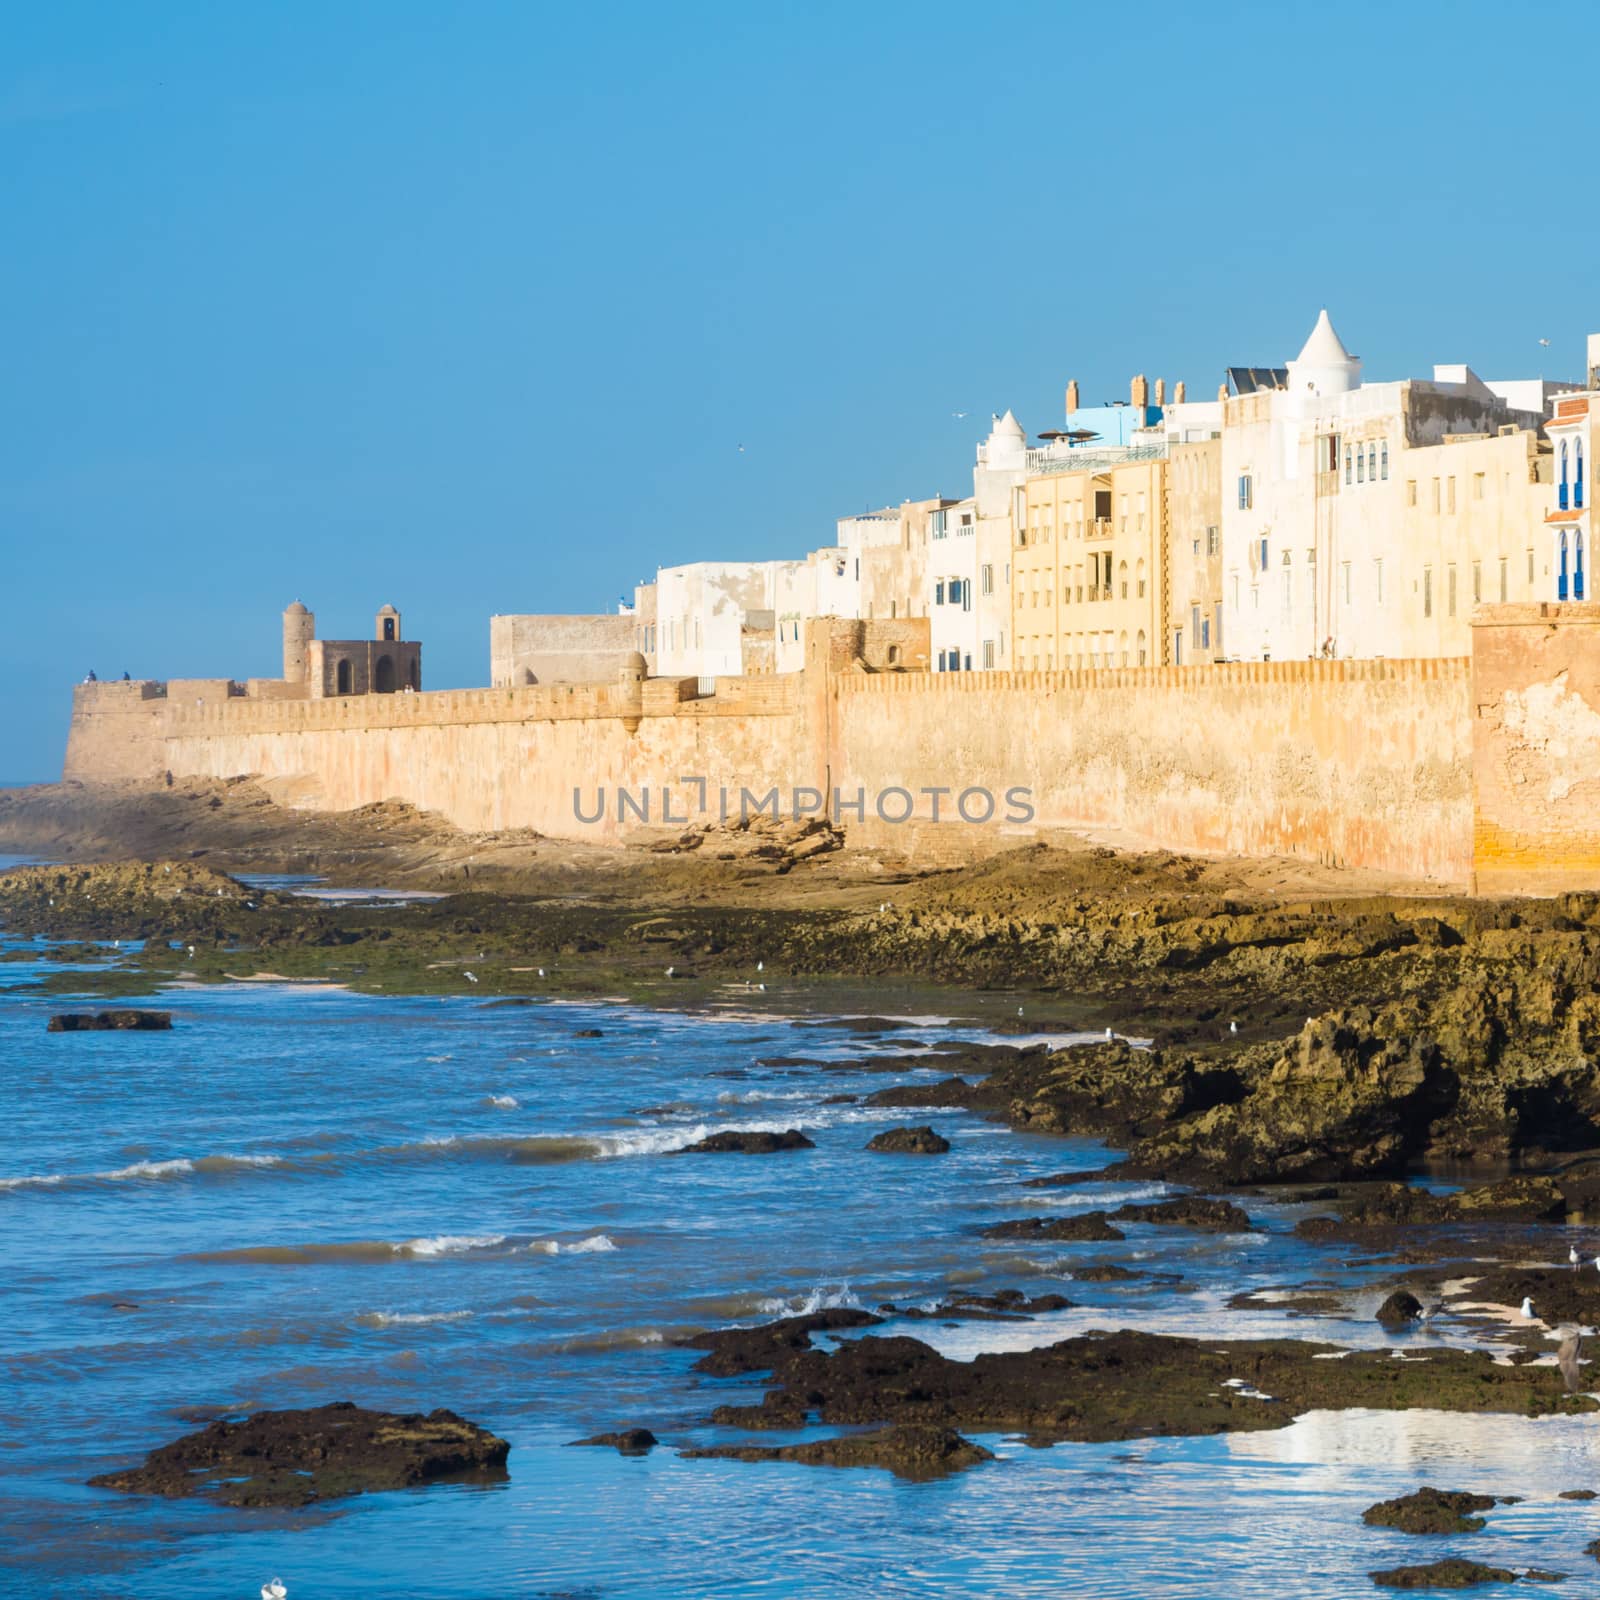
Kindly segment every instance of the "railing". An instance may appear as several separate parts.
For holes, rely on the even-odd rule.
[[[1160,444],[1140,446],[1115,446],[1092,449],[1085,446],[1073,447],[1055,444],[1025,451],[1025,467],[1030,474],[1039,475],[1066,472],[1100,472],[1124,464],[1147,460],[1165,459],[1168,453],[1164,439]]]

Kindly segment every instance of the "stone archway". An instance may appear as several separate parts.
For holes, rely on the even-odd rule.
[[[396,682],[393,658],[388,653],[378,657],[375,667],[374,678],[374,692],[382,694],[391,694],[395,692]]]

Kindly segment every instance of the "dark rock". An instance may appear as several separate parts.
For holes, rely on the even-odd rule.
[[[715,1330],[684,1340],[685,1346],[711,1352],[695,1363],[695,1370],[718,1376],[731,1376],[771,1369],[782,1354],[810,1348],[809,1335],[813,1332],[827,1332],[881,1324],[883,1317],[867,1311],[850,1308],[834,1308],[782,1319],[755,1327]]]
[[[1389,1294],[1376,1313],[1376,1320],[1386,1327],[1397,1327],[1406,1325],[1419,1319],[1423,1309],[1421,1302],[1408,1291],[1402,1289]]]
[[[946,1153],[951,1148],[949,1140],[937,1133],[929,1125],[891,1129],[874,1136],[865,1147],[868,1151],[892,1153],[927,1154]]]
[[[1089,1282],[1117,1282],[1134,1280],[1148,1276],[1146,1272],[1112,1263],[1063,1263],[1063,1267],[1074,1281]]]
[[[1388,1527],[1415,1534],[1454,1534],[1480,1531],[1486,1524],[1483,1517],[1471,1514],[1492,1509],[1496,1502],[1494,1497],[1466,1492],[1444,1491],[1425,1485],[1413,1493],[1372,1505],[1363,1514],[1363,1522],[1370,1526]]]
[[[1186,1226],[1213,1232],[1240,1233],[1252,1231],[1253,1225],[1247,1213],[1232,1202],[1199,1196],[1184,1196],[1161,1202],[1125,1204],[1110,1215],[1114,1220],[1163,1225]]]
[[[989,1104],[981,1086],[972,1084],[960,1077],[951,1077],[932,1084],[900,1085],[873,1093],[867,1097],[866,1103],[871,1105],[904,1108],[980,1108]]]
[[[292,1507],[327,1498],[409,1487],[444,1478],[503,1479],[509,1443],[443,1408],[425,1415],[385,1413],[342,1402],[304,1410],[261,1411],[241,1420],[221,1420],[148,1454],[143,1466],[96,1476],[90,1485],[168,1497],[203,1496],[231,1505]]]
[[[1558,1499],[1573,1501],[1590,1501],[1597,1498],[1597,1492],[1589,1489],[1578,1489],[1559,1492]]]
[[[593,1039],[603,1037],[603,1031],[598,1028],[584,1028],[575,1030],[572,1037],[582,1039]]]
[[[172,1029],[171,1012],[135,1009],[100,1010],[93,1013],[63,1013],[50,1016],[47,1027],[48,1032],[99,1031],[159,1031]]]
[[[994,1239],[1013,1239],[1047,1241],[1112,1241],[1125,1239],[1125,1234],[1109,1223],[1105,1210],[1092,1211],[1061,1217],[1032,1217],[1010,1220],[995,1224],[983,1230],[983,1237]]]
[[[1528,1568],[1522,1574],[1523,1581],[1532,1582],[1559,1583],[1566,1580],[1570,1574],[1537,1568]]]
[[[733,1445],[684,1450],[680,1454],[690,1459],[731,1459],[745,1461],[784,1461],[838,1467],[874,1467],[887,1469],[902,1479],[927,1480],[994,1459],[993,1453],[948,1428],[912,1424],[794,1445],[775,1447]]]
[[[1493,1583],[1508,1583],[1516,1581],[1517,1575],[1514,1571],[1450,1557],[1430,1564],[1405,1566],[1371,1572],[1370,1577],[1377,1586],[1398,1589],[1462,1589]]]
[[[840,1093],[827,1096],[821,1101],[821,1105],[832,1105],[853,1104],[858,1102],[859,1096],[848,1093]]]
[[[1018,1289],[1003,1289],[987,1295],[967,1294],[951,1296],[931,1309],[916,1307],[897,1308],[891,1305],[879,1308],[886,1314],[911,1319],[985,1320],[1011,1321],[1027,1320],[1039,1314],[1071,1308],[1075,1303],[1060,1294],[1051,1293],[1031,1298]]]
[[[574,1446],[590,1446],[614,1448],[623,1455],[642,1455],[647,1453],[659,1443],[658,1437],[648,1429],[641,1427],[599,1434],[573,1442]]]
[[[1554,1368],[1501,1366],[1486,1353],[1440,1349],[1426,1362],[1396,1362],[1387,1350],[1353,1351],[1336,1360],[1318,1359],[1333,1346],[1289,1340],[1235,1341],[1179,1338],[1125,1331],[1081,1335],[1031,1350],[984,1353],[969,1361],[950,1360],[915,1338],[872,1335],[841,1341],[833,1350],[767,1344],[773,1384],[759,1405],[720,1406],[711,1420],[737,1427],[796,1427],[813,1417],[830,1424],[924,1423],[975,1432],[1019,1432],[1038,1440],[1101,1441],[1136,1437],[1193,1435],[1282,1427],[1308,1410],[1422,1408],[1525,1415],[1574,1414],[1600,1409],[1591,1397],[1566,1394]]]
[[[712,1134],[694,1143],[682,1147],[673,1153],[732,1153],[761,1154],[815,1148],[814,1142],[798,1129],[784,1131],[728,1129]]]

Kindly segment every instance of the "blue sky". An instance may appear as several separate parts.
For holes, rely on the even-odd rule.
[[[1435,361],[1468,361],[1486,375],[1581,375],[1584,333],[1600,326],[1595,221],[1580,179],[1557,179],[1557,148],[1595,40],[1593,7],[1554,0],[1525,15],[1498,4],[1067,6],[794,4],[571,7],[529,3],[8,4],[0,61],[0,316],[0,557],[8,625],[0,636],[0,781],[57,775],[72,682],[83,675],[262,675],[278,671],[280,608],[303,597],[327,637],[363,635],[384,600],[401,606],[433,688],[485,682],[491,612],[604,609],[661,563],[795,554],[829,539],[833,517],[874,504],[965,488],[987,412],[1012,405],[1031,433],[1059,421],[1066,378],[1079,377],[1085,404],[1125,395],[1132,372],[1183,379],[1202,398],[1228,363],[1278,363],[1294,353],[1324,302],[1371,378],[1425,375]]]

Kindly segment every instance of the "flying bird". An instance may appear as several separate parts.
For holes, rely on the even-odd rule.
[[[1568,1328],[1562,1330],[1564,1336],[1558,1350],[1557,1364],[1562,1374],[1567,1392],[1578,1393],[1582,1386],[1579,1367],[1584,1341],[1583,1328]]]
[[[953,419],[959,420],[964,419],[971,414],[967,411],[960,411],[951,413]]]
[[[1540,338],[1538,341],[1539,345],[1543,347],[1548,347],[1551,342],[1549,338]]]

